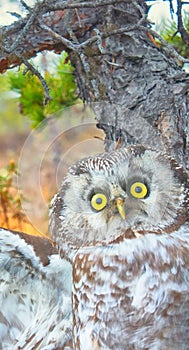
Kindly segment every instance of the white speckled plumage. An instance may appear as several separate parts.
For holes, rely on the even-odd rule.
[[[117,349],[121,350],[132,349],[181,349],[185,350],[189,348],[189,313],[189,275],[188,271],[189,265],[189,226],[169,235],[161,235],[147,234],[142,238],[138,238],[107,246],[82,248],[75,257],[73,274],[74,278],[73,302],[74,316],[74,333],[75,349],[93,349],[93,344],[98,345],[98,349]]]
[[[185,170],[167,155],[139,146],[134,146],[84,159],[71,167],[58,192],[51,202],[49,221],[50,232],[58,250],[51,246],[50,241],[32,237],[19,233],[15,234],[6,230],[0,230],[0,350],[137,350],[189,350],[189,225],[188,220],[189,184],[188,175]],[[141,191],[140,183],[144,188],[145,196],[134,197],[131,190],[134,183],[139,184],[135,194]],[[93,207],[92,198],[100,193],[100,196]],[[105,203],[102,207],[102,197]]]
[[[172,159],[168,155],[146,149],[141,146],[134,146],[82,160],[71,168],[52,204],[50,212],[50,227],[53,238],[57,243],[61,255],[73,261],[73,348],[79,350],[97,349],[106,350],[189,350],[189,237],[188,214],[188,174]],[[133,198],[128,191],[134,181],[144,183],[149,194],[143,198]],[[107,199],[107,203],[104,208],[98,211],[93,209],[91,203],[93,193],[104,193]],[[123,201],[126,218],[122,218],[115,205],[117,196]]]
[[[69,343],[71,336],[71,315],[72,311],[71,304],[71,265],[66,261],[61,259],[50,246],[49,240],[29,237],[30,242],[27,242],[27,235],[16,233],[1,229],[0,232],[0,274],[1,278],[0,282],[0,350],[13,350],[20,349],[31,350],[35,349],[46,350],[62,349],[64,345]],[[36,253],[32,244],[32,238],[41,250],[41,255],[46,254],[42,259]],[[47,252],[42,252],[44,248]],[[47,257],[49,261],[45,261]]]

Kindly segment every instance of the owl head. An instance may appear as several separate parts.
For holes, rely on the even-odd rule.
[[[50,213],[50,231],[53,239],[61,245],[66,245],[77,248],[88,245],[105,244],[115,241],[132,231],[145,232],[152,231],[160,235],[162,231],[169,233],[174,231],[188,219],[188,176],[182,167],[170,157],[155,150],[147,149],[142,146],[133,146],[116,150],[110,153],[105,153],[83,159],[69,169],[68,173],[62,184],[60,189],[51,202]]]

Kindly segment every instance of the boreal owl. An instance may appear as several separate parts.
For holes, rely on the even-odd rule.
[[[188,174],[176,161],[167,155],[139,146],[135,146],[127,148],[119,149],[112,152],[86,158],[71,167],[60,189],[51,204],[50,215],[50,230],[53,238],[56,242],[61,255],[71,261],[73,266],[73,348],[83,350],[95,349],[112,350],[168,350],[189,349],[189,238],[188,205],[189,196],[188,181]]]
[[[188,211],[189,190],[188,185],[188,174],[175,160],[165,154],[139,146],[131,146],[84,159],[71,167],[58,192],[50,203],[49,228],[57,249],[49,241],[3,230],[0,233],[0,267],[1,271],[0,290],[0,349],[5,350],[54,350],[67,349],[88,350],[189,350],[189,234]]]

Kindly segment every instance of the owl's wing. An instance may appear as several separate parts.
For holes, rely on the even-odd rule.
[[[178,232],[174,234],[157,235],[153,234],[147,234],[141,238],[127,239],[123,242],[107,246],[88,248],[82,248],[75,257],[73,268],[73,324],[75,347],[80,350],[91,349],[116,350],[128,350],[144,349],[157,350],[164,349],[189,350],[189,230],[182,235]]]
[[[71,265],[66,261],[61,259],[51,244],[50,240],[37,237],[29,236],[25,234],[0,229],[0,349],[4,350],[23,349],[31,350],[35,348],[47,350],[60,348],[69,344],[71,337],[71,274],[72,276]]]

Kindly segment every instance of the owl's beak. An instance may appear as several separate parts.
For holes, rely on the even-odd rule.
[[[124,202],[123,198],[119,197],[116,199],[116,205],[119,213],[121,217],[121,218],[125,220],[126,218],[124,203]]]

